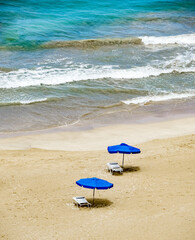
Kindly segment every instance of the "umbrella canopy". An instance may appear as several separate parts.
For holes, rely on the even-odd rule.
[[[113,184],[109,182],[108,181],[93,177],[94,178],[87,178],[81,179],[77,181],[76,180],[76,184],[82,187],[86,188],[93,189],[93,204],[94,202],[95,189],[101,190],[105,190],[113,187]]]
[[[133,153],[131,154],[136,154],[141,152],[140,149],[134,147],[126,144],[124,143],[119,144],[121,145],[108,146],[108,152],[112,154],[113,153],[120,153],[129,154]]]
[[[126,144],[124,143],[119,144],[121,145],[108,146],[108,151],[110,154],[117,153],[122,153],[123,155],[123,160],[122,167],[124,164],[124,154],[136,154],[141,153],[140,149],[134,147]]]
[[[108,181],[93,177],[94,178],[87,178],[81,179],[77,181],[76,180],[76,184],[82,187],[87,188],[94,189],[103,190],[108,189],[113,187],[113,184],[109,182]]]

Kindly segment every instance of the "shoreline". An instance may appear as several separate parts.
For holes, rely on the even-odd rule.
[[[195,117],[195,109],[192,107],[195,103],[195,99],[189,99],[185,101],[176,101],[148,104],[142,106],[136,107],[129,111],[129,109],[125,108],[101,115],[94,118],[79,119],[74,122],[67,125],[51,126],[45,127],[41,124],[35,124],[40,126],[35,128],[27,129],[23,129],[12,131],[9,130],[5,131],[0,131],[0,139],[5,138],[10,138],[14,137],[31,135],[44,134],[56,133],[65,132],[75,132],[86,131],[115,125],[148,124],[157,123],[175,120]],[[13,123],[7,122],[7,125],[13,125]],[[7,126],[5,124],[4,128]]]
[[[61,129],[54,129],[50,132],[35,132],[25,135],[6,137],[0,138],[0,150],[14,150],[36,148],[51,150],[78,151],[105,150],[107,146],[117,144],[124,142],[131,144],[137,144],[153,140],[154,139],[170,138],[174,137],[187,135],[195,133],[195,117],[177,119],[159,122],[132,124],[122,124],[112,125],[96,128],[86,130],[74,131],[64,131]]]
[[[102,127],[106,127],[114,125],[119,125],[140,124],[161,122],[185,118],[195,117],[195,107],[194,109],[195,99],[193,98],[190,99],[168,101],[162,102],[158,102],[150,104],[139,105],[131,106],[124,104],[122,106],[114,108],[112,107],[105,108],[107,112],[101,112],[103,109],[99,112],[90,113],[85,115],[85,114],[81,116],[77,119],[73,119],[72,118],[73,122],[67,123],[60,122],[56,124],[49,118],[44,121],[39,119],[31,120],[32,114],[32,109],[28,112],[25,105],[23,110],[19,106],[19,109],[2,108],[0,112],[1,117],[0,121],[1,125],[0,130],[0,139],[3,138],[14,137],[26,135],[44,134],[58,132],[67,132],[71,131],[76,132],[85,131]],[[25,113],[31,114],[26,118]],[[21,114],[24,114],[24,116],[21,120]],[[47,114],[45,111],[45,117]],[[27,111],[26,113],[23,112]]]

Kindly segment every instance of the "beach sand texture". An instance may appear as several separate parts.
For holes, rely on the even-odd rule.
[[[18,240],[43,239],[128,239],[140,240],[145,239],[157,239],[192,240],[195,236],[195,219],[194,215],[195,205],[195,177],[194,173],[195,165],[195,135],[191,134],[184,136],[179,136],[172,138],[155,139],[135,145],[141,149],[142,153],[137,155],[128,155],[125,159],[126,170],[123,175],[114,176],[106,171],[106,162],[118,161],[121,165],[122,155],[116,154],[109,155],[106,150],[74,151],[48,150],[40,149],[6,150],[0,150],[0,239]],[[114,183],[114,187],[108,190],[96,191],[96,207],[90,209],[75,207],[72,202],[72,197],[82,195],[92,202],[92,190],[79,187],[75,184],[76,180],[87,177],[98,177]],[[1,139],[1,142],[5,141],[8,146],[11,139]]]
[[[157,0],[108,1],[86,0],[61,1],[47,0],[42,1],[28,0],[10,1],[2,0],[0,4],[0,240],[195,240],[195,84],[195,39],[194,16],[195,7],[194,0],[169,1]],[[79,208],[74,205],[72,198],[76,196],[85,196],[88,201],[92,202],[93,190],[80,187],[75,183],[78,179],[95,177],[106,180],[114,184],[112,189],[95,191],[95,205],[91,208]],[[122,166],[122,154],[108,154],[107,146],[125,143],[141,149],[141,154],[129,155],[125,156],[125,169],[123,175],[113,175],[106,170],[107,162],[117,162]]]

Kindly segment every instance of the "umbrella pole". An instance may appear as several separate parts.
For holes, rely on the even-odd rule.
[[[94,206],[94,201],[95,191],[95,187],[93,190],[93,204]]]
[[[122,169],[124,166],[124,154],[123,152],[123,156],[122,165]]]

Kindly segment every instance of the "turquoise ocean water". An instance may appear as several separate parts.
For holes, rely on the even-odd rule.
[[[114,0],[110,1],[84,0],[44,0],[40,1],[30,0],[15,0],[4,1],[0,0],[0,133],[44,129],[61,126],[80,125],[85,124],[89,126],[114,123],[133,121],[154,117],[159,118],[166,115],[186,113],[194,114],[195,90],[195,2],[191,0],[140,0],[124,1]]]

